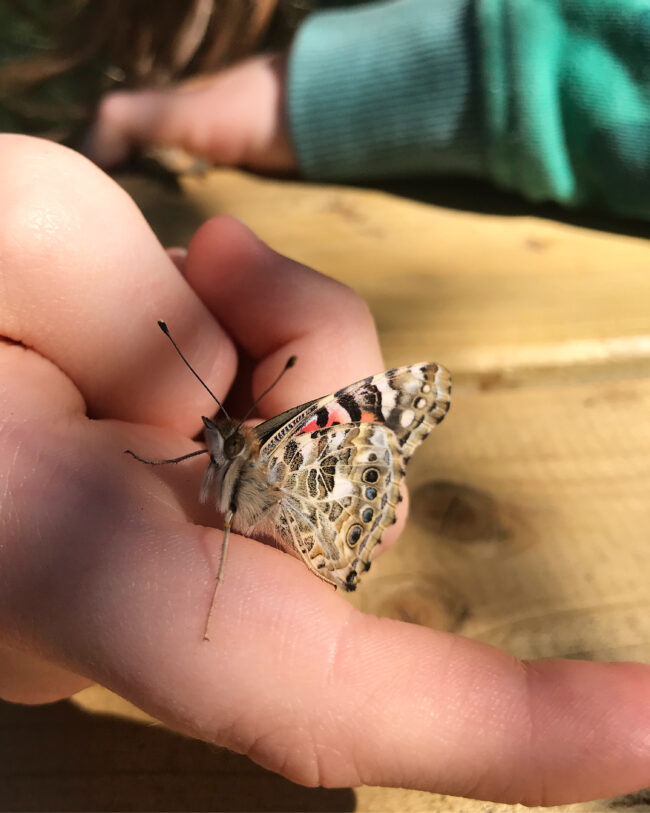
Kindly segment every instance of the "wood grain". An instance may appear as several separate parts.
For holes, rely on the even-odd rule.
[[[644,240],[526,216],[480,214],[428,205],[381,192],[280,182],[224,170],[180,178],[180,192],[139,178],[123,179],[166,244],[184,244],[200,221],[219,212],[238,216],[275,248],[353,286],[372,304],[388,365],[433,358],[451,368],[455,381],[451,414],[411,462],[408,478],[412,496],[411,518],[401,543],[380,559],[353,600],[364,610],[462,633],[500,646],[518,656],[650,661],[650,245]],[[115,810],[354,810],[500,812],[522,809],[408,791],[370,788],[325,792],[300,789],[230,754],[189,741],[142,720],[127,703],[95,687],[79,695],[76,702],[45,709],[0,708],[0,809]],[[650,810],[650,796],[639,794],[625,799],[553,808],[558,811]]]

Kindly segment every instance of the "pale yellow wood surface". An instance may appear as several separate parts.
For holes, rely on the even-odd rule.
[[[281,183],[226,170],[180,180],[184,196],[132,177],[127,183],[166,244],[185,243],[197,224],[217,212],[237,215],[275,248],[347,283],[366,296],[376,317],[388,365],[433,358],[451,368],[455,381],[451,413],[409,465],[412,515],[401,543],[378,561],[353,600],[365,610],[450,630],[496,644],[521,657],[556,656],[650,662],[650,246],[645,240],[526,217],[486,215],[450,210],[371,191]],[[18,737],[21,755],[0,770],[16,800],[34,798],[44,808],[46,796],[29,796],[25,772],[40,773],[27,756],[30,745],[42,761],[42,780],[56,809],[462,811],[466,813],[500,813],[518,808],[399,790],[365,788],[329,792],[301,790],[234,756],[188,741],[142,722],[126,703],[97,688],[80,695],[78,704],[112,716],[90,716],[66,705],[56,726],[47,722],[52,711],[0,709],[0,756],[10,754],[10,733],[24,725]],[[650,795],[553,809],[570,811],[650,810]],[[57,741],[87,745],[76,773],[73,756],[43,757],[43,730],[56,749]]]

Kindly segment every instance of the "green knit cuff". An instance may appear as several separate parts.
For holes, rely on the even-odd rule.
[[[459,0],[392,0],[357,7],[318,12],[309,16],[296,35],[290,54],[287,95],[290,132],[302,174],[315,179],[365,179],[448,172],[485,175],[477,88],[475,32],[471,20],[471,1]]]
[[[490,174],[500,186],[521,192],[534,201],[554,200],[568,206],[593,205],[635,217],[650,218],[650,0],[573,0],[559,4],[556,0],[486,0],[477,5],[476,23],[480,36],[479,49],[484,101],[485,148]]]

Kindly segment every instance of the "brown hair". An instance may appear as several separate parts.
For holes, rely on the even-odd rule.
[[[162,85],[183,77],[224,67],[259,49],[272,33],[273,45],[281,48],[289,39],[291,30],[310,5],[309,0],[130,0],[43,0],[34,12],[34,1],[12,0],[9,13],[34,26],[47,43],[41,54],[30,53],[0,65],[0,102],[14,112],[22,112],[29,101],[24,94],[57,77],[74,76],[72,84],[77,96],[66,106],[59,93],[54,104],[47,102],[60,119],[81,120],[83,110],[114,84],[126,87]],[[46,117],[42,102],[32,99],[41,118]]]

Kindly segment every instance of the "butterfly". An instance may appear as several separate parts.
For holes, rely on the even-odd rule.
[[[203,417],[206,448],[169,460],[146,460],[127,449],[127,453],[147,464],[175,463],[202,454],[210,455],[199,499],[212,503],[225,518],[224,540],[213,595],[204,630],[206,640],[216,593],[223,576],[230,529],[247,536],[270,536],[284,550],[298,557],[320,578],[349,592],[355,589],[362,574],[370,569],[370,557],[386,528],[395,522],[402,478],[411,455],[435,425],[442,421],[450,407],[451,375],[442,365],[427,362],[400,367],[363,379],[332,394],[298,405],[252,428],[232,419],[182,354],[164,322],[158,324],[187,366],[222,409],[218,421]],[[249,413],[296,361],[292,356],[274,382],[259,396]]]

